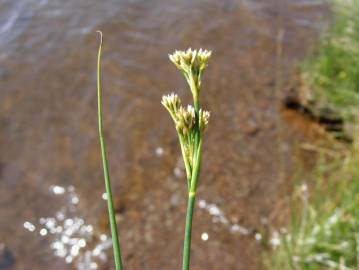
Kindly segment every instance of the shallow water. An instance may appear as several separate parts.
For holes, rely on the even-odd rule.
[[[111,269],[111,255],[106,244],[108,232],[106,209],[96,122],[96,58],[98,39],[95,30],[102,30],[105,37],[103,69],[106,137],[108,141],[112,177],[125,263],[128,269],[180,269],[186,196],[183,170],[174,128],[160,101],[162,94],[175,91],[189,103],[190,96],[183,79],[168,60],[167,54],[176,49],[204,47],[213,50],[213,57],[204,77],[202,104],[213,113],[205,141],[203,169],[199,191],[199,203],[194,222],[192,269],[258,269],[261,247],[257,240],[264,236],[268,224],[285,224],[286,206],[285,201],[291,172],[296,164],[298,143],[313,139],[306,125],[293,125],[295,117],[283,117],[280,108],[280,97],[297,65],[315,42],[328,21],[328,9],[324,1],[294,0],[225,0],[172,1],[156,0],[101,1],[89,0],[64,1],[0,0],[0,11],[0,242],[13,260],[3,265],[0,251],[0,269]],[[64,231],[70,227],[74,244],[62,250]],[[98,246],[104,254],[102,258],[89,256]]]

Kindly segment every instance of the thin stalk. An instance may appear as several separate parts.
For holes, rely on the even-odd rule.
[[[193,77],[193,75],[191,75],[189,79],[189,84],[192,94],[193,92],[193,96],[195,115],[195,130],[196,128],[195,137],[194,147],[193,160],[194,165],[196,162],[196,157],[201,135],[201,132],[199,126],[199,112],[200,108],[199,97],[200,90],[197,86]]]
[[[178,134],[181,148],[181,150],[184,162],[186,171],[186,175],[187,181],[188,191],[190,190],[191,182],[192,169],[190,165],[186,151],[185,152],[184,140],[182,135]]]
[[[195,202],[196,197],[194,193],[189,193],[187,208],[186,220],[185,233],[184,243],[183,254],[183,263],[182,270],[188,270],[190,265],[190,254],[191,244],[192,226],[193,214]]]
[[[190,264],[191,239],[192,231],[192,225],[195,202],[197,186],[198,182],[199,175],[201,162],[202,148],[202,140],[200,139],[197,151],[196,152],[196,162],[193,169],[192,174],[190,192],[189,190],[187,209],[186,218],[185,233],[183,253],[183,259],[182,270],[189,270]]]
[[[199,110],[200,106],[198,98],[199,88],[198,90],[197,86],[194,81],[193,75],[191,75],[189,79],[189,83],[194,100],[195,118],[195,136],[194,145],[193,162],[193,166],[188,197],[187,211],[186,216],[185,235],[184,240],[183,257],[183,261],[182,270],[189,270],[190,266],[191,238],[192,234],[192,225],[194,208],[195,204],[197,185],[199,175],[201,160],[202,143],[200,127],[199,126]]]
[[[200,138],[196,156],[196,162],[193,169],[191,181],[191,186],[190,193],[192,193],[196,194],[198,183],[199,175],[201,166],[202,154],[202,138]]]
[[[107,196],[108,210],[111,230],[114,256],[116,269],[117,270],[123,270],[123,266],[121,253],[118,234],[117,225],[115,215],[111,186],[110,179],[108,161],[107,157],[106,146],[103,129],[102,105],[101,76],[101,63],[102,47],[103,39],[102,32],[98,31],[101,35],[101,39],[99,48],[98,52],[97,75],[97,82],[98,104],[98,125],[100,142],[105,182]]]
[[[201,165],[202,137],[202,132],[208,124],[210,114],[206,110],[203,114],[200,109],[200,104],[199,100],[201,81],[203,71],[206,67],[209,59],[211,55],[211,51],[205,50],[193,50],[189,49],[186,51],[177,51],[168,57],[183,74],[189,86],[192,93],[195,116],[193,120],[193,112],[191,107],[187,108],[187,112],[178,111],[179,115],[178,120],[173,115],[181,104],[179,98],[173,94],[168,96],[164,96],[162,103],[169,111],[176,125],[177,130],[180,137],[181,148],[186,168],[188,189],[188,201],[186,217],[185,234],[184,241],[182,270],[189,270],[190,266],[190,257],[192,228],[192,224],[199,174]],[[184,131],[189,133],[184,140],[181,137]],[[183,148],[185,142],[186,149]],[[191,124],[194,119],[194,125]]]

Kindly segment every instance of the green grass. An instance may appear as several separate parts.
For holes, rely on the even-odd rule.
[[[265,254],[265,265],[268,270],[326,270],[333,269],[344,270],[359,269],[359,132],[354,130],[352,145],[341,146],[339,151],[336,143],[332,143],[329,147],[334,149],[329,157],[322,154],[312,175],[308,190],[299,187],[292,197],[292,215],[288,227],[288,232],[280,235],[280,246]],[[316,107],[330,107],[339,111],[345,120],[355,125],[358,119],[359,97],[359,0],[336,0],[331,2],[334,16],[333,23],[321,40],[320,44],[311,56],[305,61],[301,67],[304,83],[310,90],[310,100]]]
[[[340,110],[343,116],[347,119],[353,117],[353,109],[359,102],[359,0],[333,0],[332,7],[334,20],[332,25],[323,37],[320,45],[311,57],[303,64],[302,69],[304,80],[312,91],[312,101],[320,105],[330,106]]]
[[[306,270],[339,269],[359,269],[359,154],[359,148],[354,146],[342,153],[337,153],[337,157],[331,159],[325,158],[321,160],[313,177],[315,184],[309,185],[308,192],[300,186],[293,199],[293,215],[288,233],[281,235],[281,245],[267,256],[266,263],[268,269],[283,270],[291,269]]]

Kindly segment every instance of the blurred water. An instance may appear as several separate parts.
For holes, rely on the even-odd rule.
[[[107,256],[106,251],[112,247],[112,240],[105,234],[99,234],[94,230],[93,225],[87,224],[82,215],[78,210],[77,206],[80,200],[73,186],[64,187],[55,185],[49,188],[51,194],[55,195],[55,197],[61,197],[63,205],[61,208],[55,211],[54,216],[44,217],[40,217],[34,224],[29,221],[24,222],[23,227],[30,232],[35,233],[34,238],[37,235],[46,239],[50,248],[53,252],[53,256],[62,258],[66,264],[73,265],[79,270],[92,269],[97,269],[107,261]]]
[[[167,54],[177,49],[204,47],[213,50],[213,58],[204,79],[203,104],[213,115],[206,137],[203,170],[199,192],[200,199],[194,222],[193,269],[259,269],[260,240],[268,234],[268,225],[285,223],[288,209],[285,201],[291,173],[297,164],[295,148],[299,143],[311,139],[306,126],[293,125],[293,118],[283,119],[280,109],[280,96],[296,67],[328,22],[328,12],[325,1],[291,0],[206,0],[190,1],[138,0],[107,1],[84,0],[0,0],[0,242],[15,260],[11,269],[90,269],[95,266],[100,269],[111,269],[113,264],[108,240],[101,236],[109,234],[96,122],[96,58],[98,39],[95,30],[102,30],[105,37],[103,70],[106,136],[108,140],[113,186],[125,262],[128,269],[176,269],[180,266],[186,197],[183,167],[172,122],[160,104],[161,95],[175,90],[187,103],[191,99],[183,79],[167,59]],[[75,224],[80,229],[91,225],[92,231],[87,234],[73,236],[76,240],[71,247],[63,245],[63,231]],[[92,255],[98,246],[106,256],[99,260]],[[279,33],[284,33],[283,44],[278,44]],[[56,229],[48,226],[49,219],[56,222]],[[65,210],[62,217],[56,215]]]

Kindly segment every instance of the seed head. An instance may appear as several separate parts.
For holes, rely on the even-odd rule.
[[[177,67],[177,68],[181,69],[181,52],[176,50],[173,54],[169,54],[169,57],[170,61],[174,63]]]
[[[189,85],[195,102],[197,101],[200,93],[202,75],[204,71],[208,64],[209,59],[211,56],[211,51],[201,49],[197,50],[193,50],[190,48],[185,51],[180,51],[176,50],[174,53],[169,55],[169,58],[175,65],[184,75]]]
[[[210,59],[212,52],[208,50],[203,50],[202,48],[198,50],[197,56],[199,60],[200,66],[200,70],[203,70],[207,67],[209,59]]]
[[[169,111],[172,117],[174,117],[180,108],[181,106],[181,101],[179,97],[176,94],[172,93],[173,94],[165,95],[163,96],[161,102],[164,107]]]
[[[210,112],[208,111],[204,111],[201,109],[200,108],[199,115],[199,126],[201,130],[202,131],[203,131],[207,128],[209,121],[210,116]]]
[[[211,51],[201,49],[197,50],[193,50],[190,48],[185,51],[180,51],[176,50],[174,53],[169,55],[169,59],[175,64],[178,69],[188,74],[189,76],[189,73],[195,71],[195,73],[197,73],[203,71],[206,67],[208,63],[209,59],[211,55]]]
[[[186,135],[190,133],[193,129],[195,122],[195,113],[194,108],[190,105],[188,105],[186,110],[182,107],[180,107],[176,114],[176,127],[179,133],[183,135]]]

